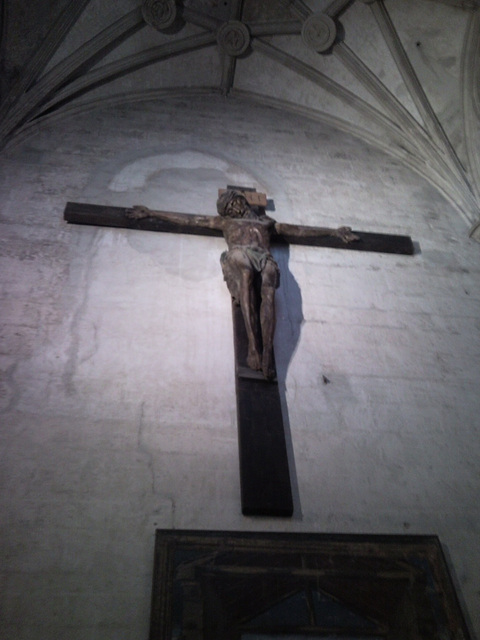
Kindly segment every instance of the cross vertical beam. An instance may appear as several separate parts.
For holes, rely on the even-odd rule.
[[[241,310],[238,305],[232,304],[232,310],[234,331],[236,392],[237,400],[237,416],[239,452],[242,515],[255,515],[289,517],[293,514],[293,505],[288,458],[279,390],[277,381],[266,381],[261,372],[255,372],[248,368],[246,361],[248,341]]]

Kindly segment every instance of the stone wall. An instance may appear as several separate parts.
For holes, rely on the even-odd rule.
[[[468,623],[480,634],[479,461],[479,246],[467,238],[468,230],[452,207],[418,176],[357,140],[321,125],[241,100],[190,97],[104,109],[53,124],[3,155],[1,189],[1,412],[2,616],[0,635],[7,640],[130,640],[147,638],[154,535],[155,528],[218,529],[272,531],[437,534],[442,542]],[[67,200],[124,206],[141,203],[162,209],[214,214],[217,189],[231,183],[251,184],[274,198],[277,220],[412,235],[418,251],[411,257],[299,247],[275,250],[283,275],[277,301],[276,353],[292,466],[296,510],[291,520],[242,517],[240,510],[230,303],[218,262],[223,240],[68,225],[61,218]]]

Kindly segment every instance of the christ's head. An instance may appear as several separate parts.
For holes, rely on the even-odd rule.
[[[234,218],[242,218],[248,216],[252,210],[243,192],[238,190],[227,190],[217,199],[217,211],[220,216]]]

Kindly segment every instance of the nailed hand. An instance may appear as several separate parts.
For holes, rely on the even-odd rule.
[[[355,235],[350,227],[339,227],[337,230],[336,234],[338,238],[339,238],[345,243],[353,242],[354,241],[359,240],[359,236]]]
[[[140,220],[146,218],[151,217],[151,211],[146,206],[140,205],[135,205],[134,207],[126,211],[126,216],[131,219]]]

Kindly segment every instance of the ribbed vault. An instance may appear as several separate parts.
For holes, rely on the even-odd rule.
[[[96,0],[36,2],[31,10],[38,16],[41,41],[26,42],[18,12],[19,3],[5,2],[3,9],[3,39],[4,79],[0,112],[0,138],[7,147],[34,133],[44,123],[108,104],[162,98],[166,96],[219,92],[233,100],[238,96],[316,119],[353,134],[389,154],[428,180],[454,205],[478,240],[480,212],[480,105],[479,88],[480,22],[478,1],[388,0],[183,0],[120,0],[108,8]]]

